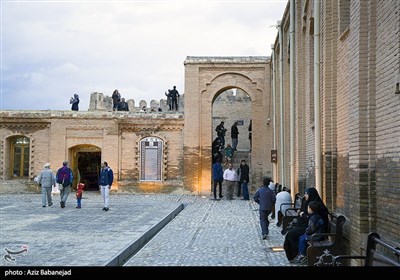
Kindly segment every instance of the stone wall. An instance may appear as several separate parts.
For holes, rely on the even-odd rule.
[[[134,99],[129,99],[125,100],[128,104],[129,112],[140,112],[145,107],[147,112],[158,112],[158,108],[161,108],[162,112],[168,112],[172,113],[177,111],[169,110],[169,106],[166,99],[155,100],[151,100],[149,104],[144,100],[140,100],[138,104],[136,104]],[[90,102],[88,111],[107,111],[112,112],[113,102],[111,96],[105,95],[102,93],[97,92],[93,92],[90,96]],[[184,94],[181,92],[178,101],[178,112],[184,112]]]

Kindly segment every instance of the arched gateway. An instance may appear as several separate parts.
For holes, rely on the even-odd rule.
[[[210,190],[212,160],[211,155],[211,147],[212,135],[214,128],[212,124],[212,108],[214,100],[221,92],[233,88],[237,88],[245,92],[250,96],[252,111],[251,117],[253,121],[252,151],[250,168],[252,175],[252,186],[258,186],[262,181],[263,176],[272,174],[272,165],[270,161],[270,152],[272,148],[272,132],[267,123],[268,114],[271,107],[270,76],[269,57],[187,57],[184,63],[185,67],[185,114],[183,139],[184,143],[183,151],[184,157],[184,186],[199,194],[208,194]]]

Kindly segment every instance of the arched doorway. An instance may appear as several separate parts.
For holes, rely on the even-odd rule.
[[[270,59],[266,57],[188,57],[185,61],[185,88],[184,157],[184,185],[191,191],[200,194],[209,194],[211,187],[211,169],[212,157],[211,144],[214,132],[212,114],[213,102],[218,95],[228,89],[238,88],[246,92],[251,101],[252,137],[252,161],[250,167],[254,183],[262,182],[262,177],[272,173],[272,165],[269,160],[272,147],[272,137],[266,137],[272,133],[267,125],[268,111],[270,100],[269,76],[270,70]]]
[[[212,106],[212,137],[211,141],[217,137],[217,133],[215,129],[222,120],[227,130],[226,135],[226,143],[232,144],[230,132],[234,122],[238,122],[239,138],[237,149],[239,151],[250,151],[250,142],[248,136],[248,129],[252,113],[251,105],[252,105],[250,96],[244,91],[235,87],[230,89],[226,90],[215,96]]]
[[[250,165],[250,152],[249,127],[252,114],[252,104],[250,96],[246,92],[241,89],[236,87],[232,87],[216,95],[212,105],[212,137],[211,141],[212,145],[212,164],[219,158],[222,158],[223,169],[226,169],[229,161],[233,164],[233,168],[237,171],[239,169],[241,160],[245,160]],[[216,129],[221,123],[223,121],[226,131],[223,143],[219,142],[221,147],[218,153],[214,140],[219,136]],[[235,123],[239,134],[235,143],[231,136],[232,129]],[[233,150],[231,157],[227,149],[228,144]],[[235,194],[240,195],[241,191],[235,191]]]

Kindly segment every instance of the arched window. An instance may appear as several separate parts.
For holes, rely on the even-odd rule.
[[[140,169],[140,181],[162,181],[162,162],[163,146],[163,142],[161,139],[154,137],[147,137],[142,139],[140,145],[140,156],[141,160]]]
[[[30,145],[30,141],[28,137],[19,136],[11,139],[11,163],[10,165],[11,169],[10,174],[12,174],[12,178],[16,178],[27,177],[29,176],[29,163]]]

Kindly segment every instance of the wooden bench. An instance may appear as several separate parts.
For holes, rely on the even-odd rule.
[[[346,218],[342,215],[338,215],[334,213],[329,213],[328,218],[329,218],[328,231],[327,233],[319,233],[313,234],[308,242],[307,255],[307,262],[308,266],[332,266],[333,264],[334,256],[346,253],[346,247],[344,243],[343,234],[343,228]]]
[[[282,221],[279,221],[279,217],[278,216],[278,221],[282,226],[281,234],[284,235],[287,233],[288,229],[289,225],[290,226],[294,219],[299,218],[297,211],[300,210],[301,205],[302,201],[303,198],[301,197],[299,193],[298,192],[295,196],[295,202],[289,203],[282,203],[280,207],[280,210],[283,214],[282,208],[289,205],[290,207],[286,209],[283,218],[282,216]]]
[[[364,261],[363,266],[393,266],[400,267],[400,247],[397,247],[382,240],[378,234],[374,232],[368,234],[366,253],[365,255],[339,255],[334,257],[333,266],[341,266],[345,265],[346,260],[359,259]]]

